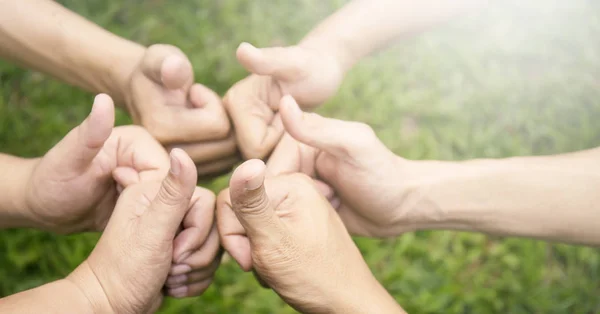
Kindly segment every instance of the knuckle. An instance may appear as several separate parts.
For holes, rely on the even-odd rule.
[[[243,155],[245,159],[262,159],[267,156],[270,151],[273,147],[268,147],[265,143],[249,142],[242,142],[238,144]]]
[[[163,181],[163,183],[158,193],[157,197],[158,201],[166,205],[171,206],[176,206],[181,204],[185,198],[181,190],[181,188],[175,181],[168,179]]]
[[[219,139],[226,138],[229,134],[231,130],[231,126],[226,116],[222,116],[224,117],[215,117],[213,121],[211,121],[210,125],[210,129],[208,130],[212,135],[213,138],[217,138]]]
[[[357,135],[367,138],[375,136],[375,133],[371,126],[365,123],[361,122],[353,122],[353,127],[357,133]]]
[[[261,194],[253,193],[245,196],[238,200],[233,204],[236,209],[241,212],[247,214],[255,214],[262,213],[263,210],[269,206],[269,200]]]

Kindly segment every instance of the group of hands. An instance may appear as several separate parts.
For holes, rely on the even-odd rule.
[[[216,93],[194,81],[191,63],[179,49],[165,45],[151,45],[131,73],[123,94],[127,110],[140,126],[114,126],[114,103],[106,93],[96,96],[90,115],[41,158],[29,160],[29,173],[22,189],[23,199],[17,203],[35,227],[59,233],[104,231],[92,254],[65,279],[76,285],[94,309],[100,312],[136,313],[154,311],[161,303],[163,296],[186,297],[200,295],[209,286],[225,249],[244,271],[254,271],[261,282],[274,290],[290,305],[303,312],[360,312],[365,306],[401,310],[374,278],[350,236],[388,237],[410,230],[410,216],[396,210],[406,193],[398,178],[410,175],[408,161],[395,155],[380,142],[371,128],[364,124],[331,119],[302,111],[320,105],[336,92],[345,73],[334,58],[301,46],[259,49],[245,43],[237,49],[238,61],[253,74],[232,86],[222,101]],[[215,196],[211,191],[197,186],[197,178],[229,171],[239,160],[240,153],[246,161],[233,171],[228,188]]]

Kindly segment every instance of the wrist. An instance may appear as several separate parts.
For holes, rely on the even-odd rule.
[[[1,217],[0,228],[31,228],[38,227],[38,223],[28,205],[27,196],[27,192],[29,187],[29,183],[34,169],[39,161],[39,158],[31,159],[12,157],[9,156],[10,160],[3,160],[4,163],[9,162],[10,169],[3,174],[7,181],[7,185],[3,190],[4,196],[0,206]]]
[[[69,282],[73,287],[80,299],[84,300],[90,313],[116,313],[113,308],[100,281],[86,260],[69,275],[65,279],[65,281]]]
[[[404,311],[391,295],[387,291],[376,279],[370,272],[370,278],[353,285],[356,289],[348,289],[348,287],[337,290],[341,292],[337,297],[331,300],[331,306],[328,314],[379,313],[405,313]]]
[[[108,63],[108,65],[104,67],[105,75],[110,83],[109,90],[109,94],[115,102],[116,105],[124,109],[129,96],[130,82],[133,73],[141,62],[147,48],[136,43],[120,38],[118,40],[122,41],[121,47],[117,53],[113,56],[112,61]]]

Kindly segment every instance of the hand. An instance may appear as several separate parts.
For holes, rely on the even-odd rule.
[[[109,96],[101,94],[96,97],[90,114],[82,124],[72,130],[42,158],[36,161],[25,190],[25,212],[43,229],[61,233],[68,233],[103,229],[114,208],[118,195],[117,186],[113,178],[113,173],[123,181],[130,182],[157,180],[165,176],[169,166],[168,155],[162,146],[141,127],[127,126],[114,128],[114,104]]]
[[[336,313],[382,313],[381,308],[393,309],[398,312],[398,306],[374,278],[335,211],[315,188],[310,178],[300,174],[288,175],[264,180],[265,166],[261,160],[249,160],[234,170],[230,183],[230,188],[219,195],[218,206],[218,223],[223,245],[245,271],[252,269],[290,305],[301,312]]]
[[[197,164],[198,174],[203,176],[219,174],[228,171],[239,160],[234,136],[230,131],[230,123],[219,96],[201,84],[195,84],[193,71],[191,63],[182,51],[175,47],[167,45],[153,45],[148,48],[138,64],[129,76],[128,84],[123,93],[127,109],[135,122],[144,126],[160,142],[171,148],[176,147],[184,149]]]
[[[334,206],[351,234],[365,236],[386,237],[408,231],[410,227],[405,218],[404,213],[398,210],[405,199],[407,187],[403,184],[408,175],[406,161],[396,156],[380,142],[371,128],[365,124],[324,118],[314,113],[303,113],[292,97],[286,96],[281,101],[280,111],[287,134],[275,150],[268,162],[268,172],[273,175],[300,172],[321,180],[332,188],[338,198],[331,198]]]
[[[322,52],[307,45],[258,49],[247,43],[242,43],[237,51],[237,57],[240,63],[253,74],[234,85],[225,95],[224,104],[235,128],[239,148],[244,158],[263,158],[270,154],[283,133],[280,117],[277,113],[280,99],[284,95],[289,94],[296,98],[304,108],[310,108],[318,106],[331,97],[337,90],[343,78],[344,71],[338,60],[332,55]]]
[[[67,279],[76,284],[89,300],[95,313],[144,313],[156,311],[162,300],[161,290],[170,270],[176,245],[173,240],[183,222],[184,227],[197,202],[193,200],[200,190],[196,185],[197,178],[193,161],[181,150],[176,149],[171,152],[170,170],[165,180],[139,182],[126,187],[119,198],[112,216],[101,238],[91,254]]]

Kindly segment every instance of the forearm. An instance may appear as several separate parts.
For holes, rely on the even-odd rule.
[[[346,286],[344,299],[331,299],[333,310],[328,312],[332,314],[371,313],[404,314],[406,313],[402,308],[395,300],[385,289],[381,284],[374,279],[374,281],[369,287],[366,282],[361,283],[361,287],[354,287],[357,288],[367,288],[365,289],[353,289]]]
[[[121,104],[123,96],[122,91],[129,74],[143,53],[144,47],[110,33],[50,0],[0,0],[0,57],[48,74],[94,93],[107,92]]]
[[[460,0],[456,1],[444,0],[426,0],[422,1],[408,0],[355,0],[348,4],[325,20],[315,28],[302,40],[301,45],[306,45],[336,55],[344,69],[348,70],[354,63],[373,52],[386,46],[393,40],[401,37],[419,33],[433,26],[446,21],[462,12],[466,12],[485,3],[485,0]]]
[[[25,198],[25,191],[27,187],[27,183],[37,159],[28,159],[15,157],[3,154],[0,154],[0,175],[3,179],[0,182],[0,229],[8,228],[27,227],[34,227],[34,221],[30,218],[26,209]]]
[[[62,279],[33,289],[22,292],[0,299],[0,313],[88,313],[92,314],[97,313],[114,313],[100,285],[85,262],[66,279]]]
[[[45,285],[40,287],[22,292],[0,299],[0,312],[5,313],[94,313],[86,301],[82,297],[81,293],[70,281],[62,279]]]
[[[469,231],[475,231],[508,236],[521,236],[549,240],[590,245],[600,245],[600,176],[600,150],[595,149],[574,153],[554,156],[522,157],[494,160],[477,160],[462,162],[444,162],[430,161],[412,162],[407,188],[409,192],[402,210],[409,216],[408,221],[412,221],[417,229],[451,229]]]

